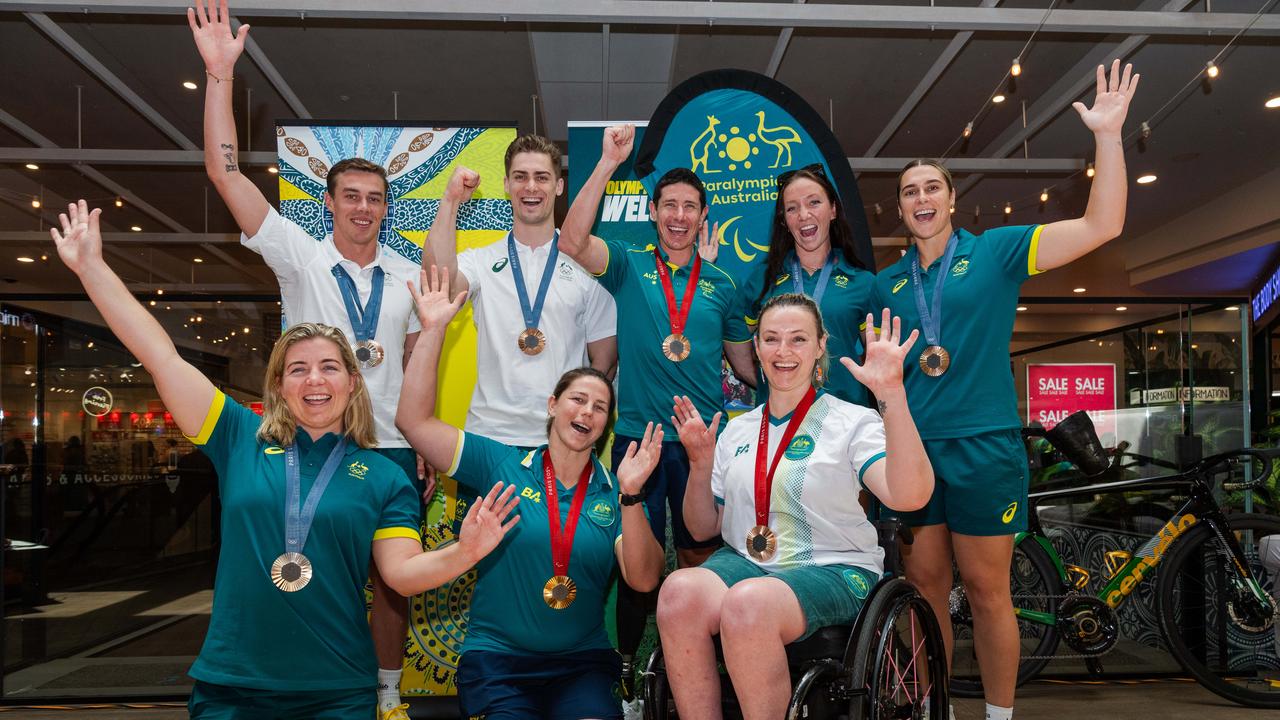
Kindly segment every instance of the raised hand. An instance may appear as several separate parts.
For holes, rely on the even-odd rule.
[[[618,126],[612,126],[605,129],[603,137],[602,154],[602,159],[619,166],[630,157],[635,135],[635,129],[633,125],[627,124]]]
[[[1109,81],[1103,65],[1099,65],[1097,71],[1096,96],[1092,107],[1088,108],[1081,102],[1074,102],[1073,106],[1088,129],[1096,134],[1120,134],[1128,110],[1129,104],[1135,92],[1140,78],[1140,74],[1132,74],[1132,64],[1126,64],[1121,75],[1120,60],[1116,59],[1112,63]]]
[[[481,559],[494,549],[501,542],[507,531],[519,521],[519,515],[506,519],[519,502],[519,497],[514,495],[516,487],[512,484],[503,490],[503,482],[497,482],[483,499],[478,497],[466,513],[460,530],[458,542],[464,552],[473,563]]]
[[[674,414],[670,419],[678,434],[679,439],[687,452],[691,464],[700,463],[710,464],[713,460],[716,435],[722,412],[716,412],[709,425],[704,424],[693,402],[686,396],[674,396]]]
[[[187,9],[187,16],[197,47],[208,73],[219,79],[225,80],[232,77],[236,61],[243,52],[250,26],[243,23],[234,34],[230,27],[230,15],[226,0],[195,0],[195,7]]]
[[[649,421],[641,442],[631,441],[622,460],[617,467],[616,473],[622,492],[631,495],[640,493],[653,469],[660,458],[664,433],[661,425]]]
[[[919,336],[919,330],[913,330],[905,342],[900,342],[901,321],[899,317],[892,317],[889,309],[884,307],[879,334],[874,327],[874,316],[869,312],[866,318],[865,344],[866,352],[864,363],[860,365],[848,357],[841,357],[840,361],[854,377],[874,394],[880,396],[902,387],[904,358]]]
[[[420,272],[421,293],[410,280],[406,283],[413,298],[417,314],[423,329],[443,329],[450,323],[465,301],[468,292],[463,291],[451,300],[449,274],[432,264],[430,272],[424,267]]]
[[[704,221],[701,226],[699,233],[697,249],[698,255],[706,262],[715,262],[718,256],[719,242],[718,223],[709,223],[709,221]]]
[[[70,270],[78,274],[91,262],[100,261],[102,256],[102,241],[99,223],[101,209],[88,210],[86,201],[82,199],[76,203],[68,205],[67,212],[59,215],[61,230],[52,227],[50,231],[60,257]]]
[[[460,204],[471,199],[472,195],[480,183],[480,177],[477,172],[459,164],[454,170],[444,192],[444,198],[449,201]]]

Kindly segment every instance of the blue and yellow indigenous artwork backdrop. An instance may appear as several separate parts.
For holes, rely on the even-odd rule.
[[[439,201],[454,166],[460,163],[479,172],[483,181],[471,200],[460,208],[458,220],[458,250],[483,246],[505,237],[513,222],[510,202],[502,191],[503,155],[516,133],[514,127],[432,127],[314,123],[282,123],[278,128],[280,215],[300,225],[319,241],[331,231],[332,220],[323,202],[328,168],[342,159],[358,156],[383,165],[389,172],[389,209],[379,237],[386,250],[420,263],[427,232],[435,217]],[[465,629],[475,570],[451,583],[412,599],[402,690],[405,695],[455,694],[454,673]],[[437,414],[448,422],[462,428],[476,379],[476,341],[469,302],[450,327],[443,358]],[[441,476],[440,485],[423,517],[423,544],[431,549],[453,541],[456,524],[466,512],[466,502],[458,503],[456,483]]]

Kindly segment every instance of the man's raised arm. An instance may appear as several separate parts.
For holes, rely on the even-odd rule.
[[[635,134],[634,125],[607,127],[604,133],[601,159],[579,192],[568,212],[562,225],[559,241],[559,249],[571,257],[588,272],[599,276],[605,271],[608,261],[608,251],[602,240],[591,233],[606,186],[616,169],[630,156]]]

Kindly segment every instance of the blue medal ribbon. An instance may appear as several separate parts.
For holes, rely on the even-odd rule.
[[[507,238],[508,257],[525,325],[529,329],[537,329],[551,279],[555,268],[559,253],[558,244],[559,231],[557,230],[552,240],[548,257],[534,302],[531,307],[520,263],[513,232],[509,232]]]
[[[317,506],[345,453],[347,442],[345,437],[337,442],[317,476],[306,498],[305,503],[301,501],[301,483],[297,443],[289,446],[286,452],[286,492],[285,511],[286,533],[286,552],[302,553],[313,521]]]
[[[911,276],[915,299],[921,322],[921,328],[928,346],[941,346],[939,341],[942,313],[942,292],[946,277],[949,273],[952,259],[958,243],[958,233],[953,233],[949,240],[940,265],[940,272],[933,289],[932,306],[926,306],[919,262],[918,246],[911,260]]]
[[[828,257],[819,274],[812,297],[816,306],[821,307],[821,301],[834,268],[834,250]],[[794,252],[790,257],[793,291],[799,294],[805,294],[803,268]]]
[[[371,290],[368,302],[362,307],[359,301],[359,295],[354,280],[339,263],[332,267],[332,273],[337,281],[342,295],[346,311],[354,332],[356,343],[373,340],[376,334],[383,294],[385,273],[381,266],[374,267]]]

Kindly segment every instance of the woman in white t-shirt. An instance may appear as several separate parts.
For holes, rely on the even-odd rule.
[[[783,717],[791,692],[785,647],[824,626],[852,622],[883,571],[883,555],[873,528],[857,499],[864,487],[890,508],[905,511],[923,506],[933,490],[933,473],[909,411],[902,383],[903,358],[918,332],[900,342],[900,321],[884,313],[879,338],[868,314],[865,363],[840,358],[849,372],[875,395],[879,412],[845,402],[815,387],[815,372],[827,370],[826,335],[819,310],[808,296],[787,293],[770,299],[762,309],[754,346],[770,389],[768,403],[730,421],[717,441],[719,414],[706,424],[688,398],[676,398],[674,423],[691,460],[683,511],[691,534],[702,540],[720,534],[726,544],[699,567],[677,570],[662,585],[657,614],[668,678],[681,717],[720,717],[720,689],[712,636],[720,635],[726,664],[745,719]]]

